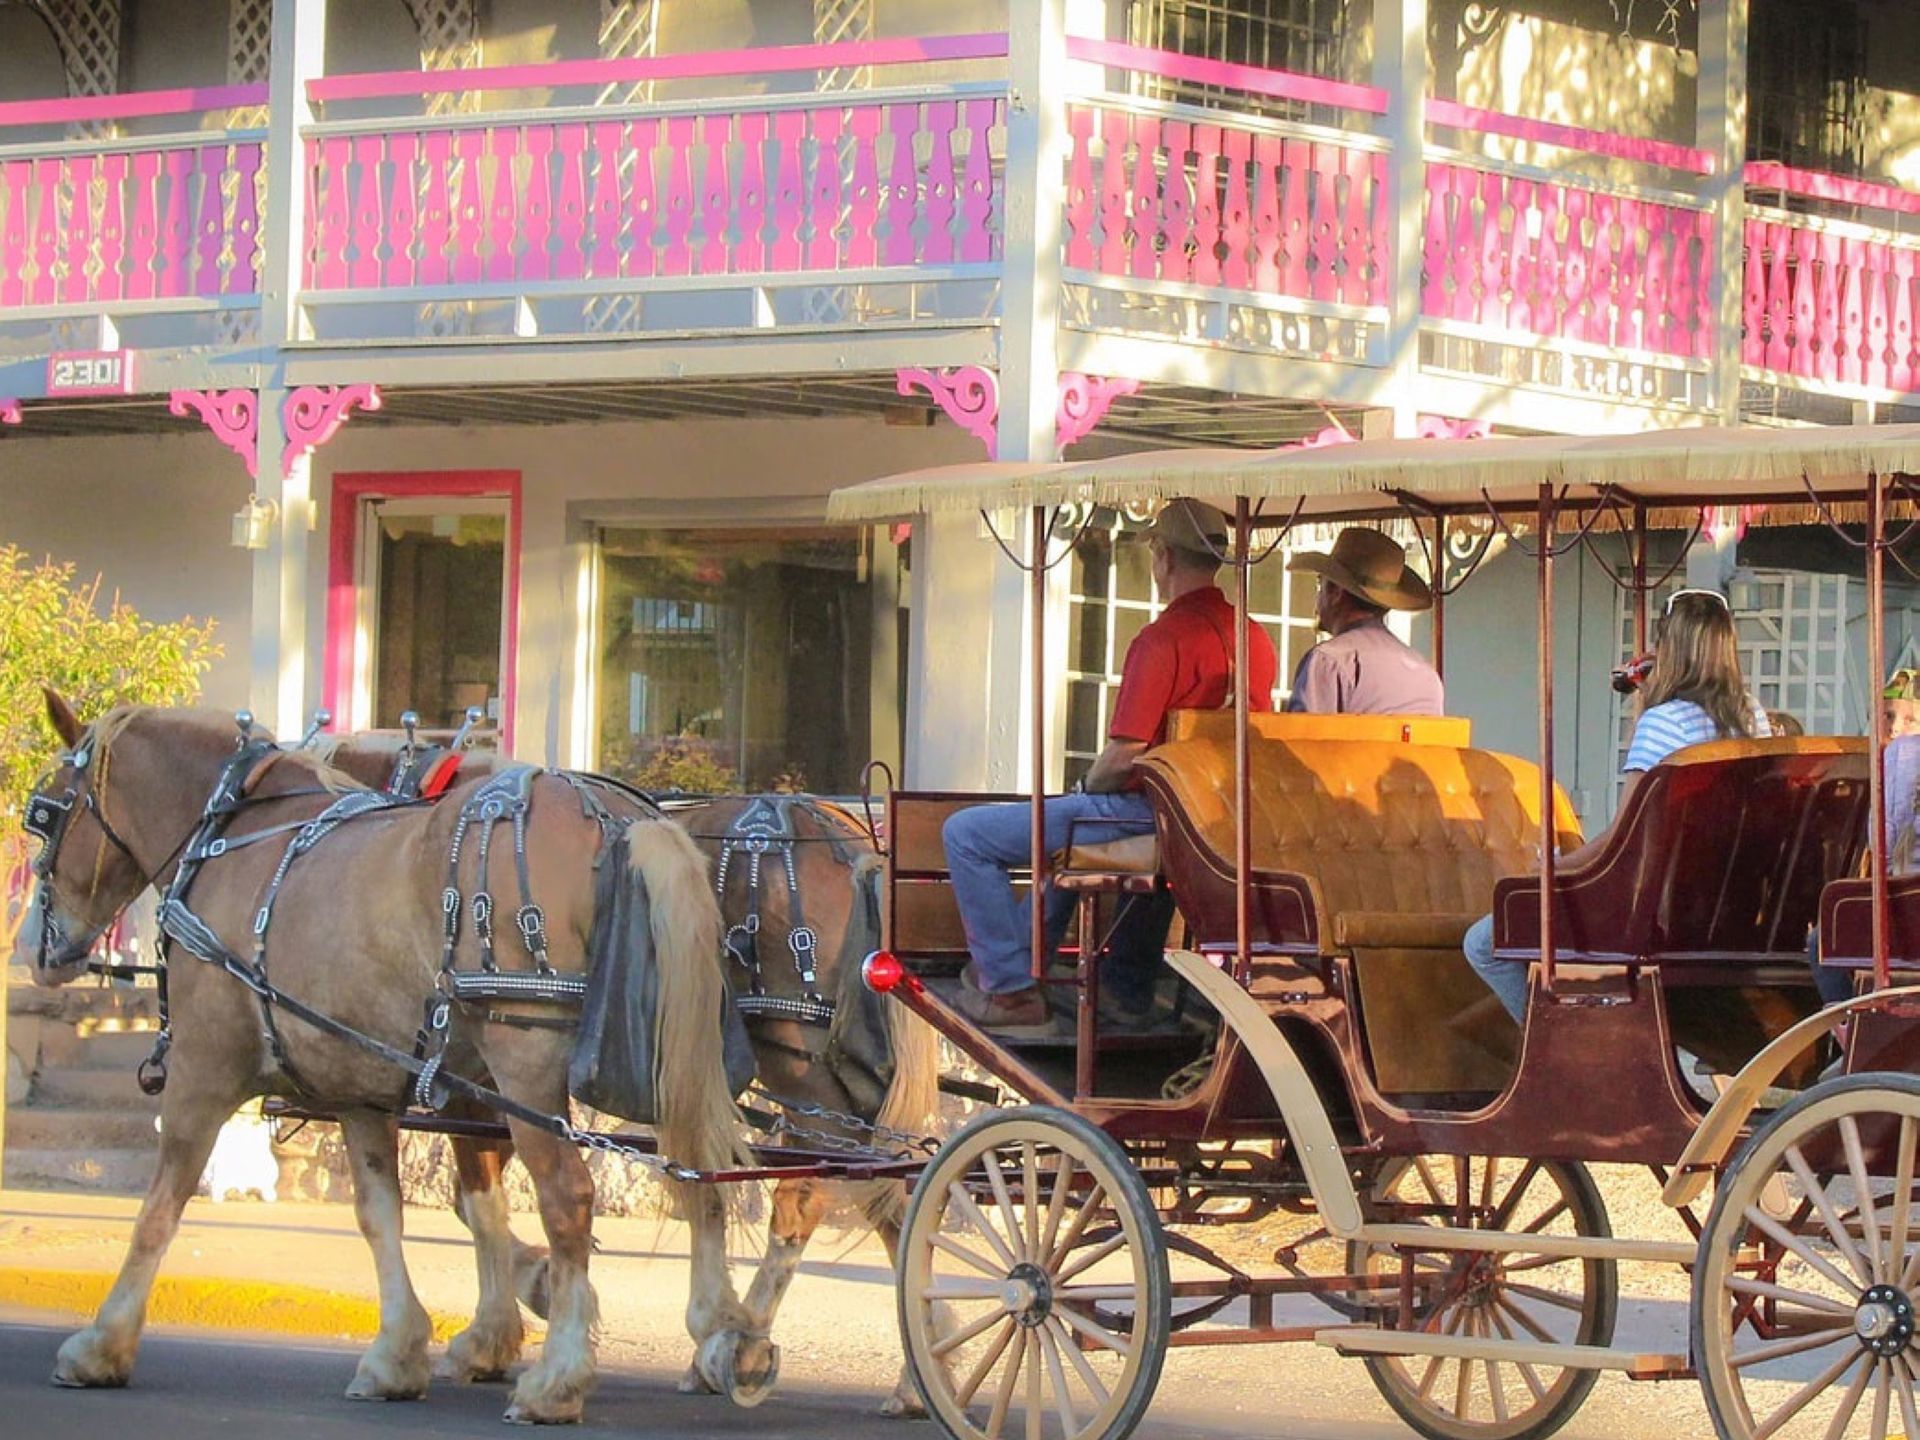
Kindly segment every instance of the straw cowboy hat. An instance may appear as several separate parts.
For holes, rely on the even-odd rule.
[[[1402,547],[1379,531],[1357,527],[1344,529],[1336,539],[1331,553],[1303,552],[1292,557],[1288,569],[1321,575],[1334,585],[1370,603],[1387,609],[1415,611],[1429,609],[1433,600],[1428,584],[1407,565]]]
[[[1159,511],[1146,532],[1147,536],[1173,549],[1222,561],[1227,554],[1230,526],[1223,512],[1200,501],[1183,498],[1169,501]]]

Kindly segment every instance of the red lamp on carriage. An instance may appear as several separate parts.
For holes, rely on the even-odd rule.
[[[871,992],[878,994],[886,994],[912,979],[897,956],[887,950],[878,950],[870,954],[863,962],[861,972],[863,982]]]

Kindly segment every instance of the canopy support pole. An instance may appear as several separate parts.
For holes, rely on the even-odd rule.
[[[1538,594],[1539,777],[1540,891],[1539,935],[1544,993],[1553,994],[1555,973],[1554,896],[1557,832],[1555,805],[1553,691],[1553,559],[1554,492],[1550,483],[1539,485],[1537,501]]]
[[[1633,508],[1634,531],[1632,545],[1633,567],[1634,621],[1634,649],[1632,659],[1647,654],[1649,642],[1649,600],[1646,582],[1648,550],[1647,507],[1643,501],[1635,501]]]
[[[1235,620],[1232,694],[1234,713],[1235,791],[1234,828],[1236,887],[1235,898],[1236,951],[1234,972],[1243,985],[1251,981],[1251,926],[1250,907],[1251,841],[1249,577],[1251,552],[1251,521],[1249,501],[1243,495],[1235,503]]]
[[[1031,882],[1029,891],[1031,970],[1036,984],[1044,985],[1048,963],[1046,889],[1048,861],[1045,840],[1046,715],[1045,698],[1046,671],[1044,633],[1046,600],[1048,528],[1045,507],[1036,504],[1030,511],[1029,619],[1030,813]]]
[[[1887,891],[1887,846],[1885,802],[1885,719],[1880,694],[1885,672],[1884,537],[1884,501],[1881,476],[1873,474],[1868,477],[1866,532],[1867,641],[1869,681],[1869,732],[1871,748],[1869,811],[1871,819],[1869,834],[1872,911],[1873,984],[1877,990],[1890,985],[1889,936],[1889,901]]]
[[[1434,541],[1430,574],[1432,601],[1431,662],[1436,673],[1444,681],[1444,616],[1446,595],[1444,581],[1447,534],[1447,516],[1437,512],[1434,516]]]

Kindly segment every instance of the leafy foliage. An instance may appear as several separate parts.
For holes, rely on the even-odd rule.
[[[119,703],[179,704],[196,699],[204,673],[222,652],[211,621],[149,622],[114,595],[102,605],[102,579],[76,584],[74,565],[44,561],[34,565],[18,547],[0,545],[0,837],[14,829],[29,789],[57,753],[60,744],[45,720],[41,685],[59,690],[83,719],[92,719]]]
[[[741,793],[742,787],[736,772],[718,758],[711,744],[693,736],[673,736],[661,740],[604,746],[600,763],[609,773],[649,793],[678,791],[691,795],[719,795]]]
[[[41,685],[50,685],[62,694],[82,718],[91,719],[118,703],[186,703],[198,695],[202,675],[220,654],[212,621],[148,622],[115,596],[102,608],[100,578],[77,585],[74,565],[44,561],[34,565],[18,547],[0,545],[0,950],[9,950],[24,915],[26,894],[14,881],[25,865],[28,846],[18,823],[29,789],[55,758],[60,742],[46,721]]]

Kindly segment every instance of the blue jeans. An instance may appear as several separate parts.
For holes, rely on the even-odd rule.
[[[1529,962],[1496,958],[1494,954],[1493,917],[1489,913],[1470,927],[1463,938],[1462,948],[1470,964],[1516,1022],[1523,1022],[1528,994]]]
[[[1015,992],[1032,984],[1030,918],[1027,901],[1016,900],[1008,872],[1030,864],[1030,806],[1025,803],[974,806],[953,813],[942,827],[949,872],[980,987],[991,993]],[[1080,843],[1100,843],[1143,832],[1151,826],[1152,811],[1145,797],[1135,792],[1072,794],[1048,798],[1044,806],[1044,843],[1049,856],[1073,840]],[[1073,909],[1073,896],[1050,888],[1046,898],[1047,942],[1050,950],[1060,943]]]

